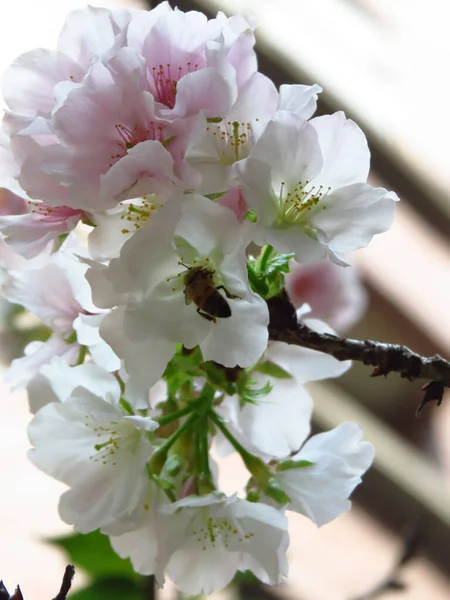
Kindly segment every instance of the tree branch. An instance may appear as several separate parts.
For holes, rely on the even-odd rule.
[[[445,387],[450,387],[450,363],[437,354],[431,357],[424,357],[401,345],[383,343],[369,340],[361,341],[329,334],[318,333],[297,320],[296,311],[284,289],[279,295],[268,300],[270,318],[269,331],[269,339],[299,346],[322,352],[330,355],[341,361],[354,360],[374,367],[371,376],[387,375],[392,372],[398,372],[400,376],[409,380],[422,379],[429,380],[423,389],[425,393],[422,401],[417,410],[418,415],[426,403],[435,400],[439,406],[442,401]]]

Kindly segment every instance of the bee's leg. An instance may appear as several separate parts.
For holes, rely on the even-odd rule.
[[[198,307],[197,309],[197,313],[204,318],[215,323],[217,322],[216,318],[213,316],[203,311]]]
[[[242,298],[236,295],[232,295],[222,284],[215,289],[218,290],[223,289],[227,298],[230,299],[240,299]]]

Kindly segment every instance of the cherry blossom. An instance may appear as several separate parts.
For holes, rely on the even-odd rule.
[[[343,423],[331,431],[315,435],[308,440],[296,454],[292,456],[284,467],[282,461],[275,475],[277,481],[290,498],[287,509],[300,513],[308,517],[320,527],[350,510],[351,503],[348,498],[356,486],[361,483],[361,477],[370,466],[374,456],[374,449],[371,443],[362,440],[362,429],[355,423]]]
[[[28,429],[31,461],[40,469],[68,486],[59,503],[60,517],[82,534],[100,529],[119,556],[130,559],[136,573],[154,576],[160,586],[168,576],[184,595],[212,594],[228,585],[237,572],[249,570],[265,584],[278,584],[287,577],[289,536],[285,511],[296,511],[322,526],[350,509],[350,496],[373,460],[373,448],[355,422],[310,437],[313,400],[306,388],[309,382],[338,377],[351,366],[326,354],[268,339],[277,335],[279,299],[289,293],[298,319],[320,335],[352,324],[364,310],[364,296],[351,269],[343,270],[349,253],[363,247],[392,224],[397,195],[367,183],[371,156],[363,132],[342,113],[315,118],[319,85],[276,85],[258,70],[253,21],[240,15],[209,18],[197,11],[182,12],[163,1],[153,10],[87,8],[69,13],[55,49],[35,49],[20,56],[6,71],[2,90],[7,105],[0,132],[0,290],[4,298],[38,317],[49,338],[35,336],[5,373],[7,381],[26,386],[32,418]],[[237,451],[249,476],[244,490],[228,497],[221,491],[220,465],[210,455],[214,444],[221,455]]]
[[[268,316],[267,307],[260,297],[251,291],[245,269],[245,249],[249,242],[247,223],[239,225],[233,212],[199,195],[188,195],[165,204],[146,227],[140,230],[123,245],[119,259],[113,259],[107,268],[92,266],[87,275],[92,288],[95,303],[102,308],[119,306],[103,319],[100,330],[103,337],[123,361],[130,380],[130,386],[139,385],[143,391],[157,381],[175,350],[175,343],[183,343],[188,349],[199,345],[205,360],[214,360],[228,367],[252,365],[266,348]],[[193,269],[201,269],[212,277],[211,286],[224,288],[223,304],[231,314],[212,316],[190,297],[186,277]]]
[[[113,546],[122,557],[130,556],[137,572],[148,574],[153,571],[159,584],[164,583],[164,569],[179,590],[190,595],[210,594],[226,586],[238,570],[260,570],[262,579],[271,584],[281,583],[287,574],[287,562],[285,553],[289,542],[286,516],[269,506],[219,494],[201,496],[191,496],[161,507],[156,525],[158,547],[156,551],[151,547],[152,541],[148,539],[149,530],[145,528],[118,538],[111,538]]]
[[[80,342],[85,341],[93,358],[99,360],[104,368],[112,371],[119,368],[120,362],[111,350],[99,336],[98,331],[101,311],[93,305],[90,290],[84,277],[87,267],[74,256],[73,252],[76,245],[71,247],[72,237],[57,254],[39,256],[29,262],[26,269],[8,271],[1,287],[3,296],[11,302],[20,304],[36,315],[53,332],[46,342],[32,342],[27,346],[24,357],[15,359],[6,374],[6,379],[15,384],[26,384],[44,365],[50,362],[53,356],[63,357],[69,364],[75,365],[83,351]]]
[[[366,183],[369,165],[369,152],[364,135],[355,123],[346,119],[342,113],[316,118],[309,122],[292,113],[281,111],[267,126],[247,159],[236,164],[246,202],[257,215],[261,241],[271,244],[281,252],[294,252],[297,262],[306,263],[328,257],[339,264],[346,264],[345,255],[351,251],[366,246],[375,234],[387,230],[392,223],[397,195],[382,188],[374,188]]]
[[[278,342],[270,342],[262,361],[252,374],[253,385],[257,389],[270,382],[271,391],[259,401],[243,402],[238,395],[224,398],[218,411],[225,419],[229,428],[244,447],[268,459],[285,457],[298,449],[310,431],[310,422],[313,406],[313,400],[304,386],[309,382],[338,377],[348,370],[351,364],[349,361],[340,362],[326,354]],[[332,329],[318,319],[303,319],[306,325],[323,333],[334,333]],[[218,437],[217,446],[220,453],[229,453],[232,448],[222,437]],[[300,314],[306,313],[305,306]],[[269,369],[273,364],[276,369]]]
[[[147,490],[146,464],[154,449],[144,432],[153,431],[158,427],[157,423],[148,418],[128,416],[119,406],[111,405],[110,400],[117,402],[118,398],[102,398],[78,386],[63,403],[51,402],[38,411],[28,427],[28,434],[34,447],[29,454],[30,460],[42,470],[71,487],[62,495],[59,506],[60,517],[66,522],[74,525],[78,531],[85,533],[107,525],[133,513],[140,505]]]

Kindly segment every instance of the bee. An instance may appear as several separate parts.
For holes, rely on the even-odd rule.
[[[240,298],[232,294],[222,285],[216,287],[214,284],[214,271],[201,266],[188,268],[184,277],[185,291],[184,289],[185,301],[187,305],[193,302],[197,307],[197,313],[206,319],[215,323],[217,322],[217,318],[229,318],[232,313],[228,302],[218,291],[222,289],[228,299]]]

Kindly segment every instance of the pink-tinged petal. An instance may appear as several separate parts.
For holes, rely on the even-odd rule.
[[[93,54],[105,60],[126,43],[126,37],[127,27],[131,17],[128,11],[121,9],[112,10],[89,6],[82,10],[75,10],[69,13],[64,26],[60,34],[58,44],[58,50],[70,56],[80,64],[88,68]]]
[[[60,183],[58,174],[65,171],[70,153],[58,144],[52,144],[40,147],[31,137],[16,137],[13,141],[13,145],[17,146],[19,141],[21,146],[20,151],[24,153],[25,158],[20,172],[19,181],[20,185],[31,198],[38,200],[45,198],[46,203],[52,206],[59,206],[64,205],[79,208],[83,208],[71,202],[69,189]]]
[[[72,209],[64,206],[52,208],[42,203],[29,203],[27,207],[32,210],[27,214],[22,214],[0,217],[0,229],[5,237],[6,243],[18,254],[28,259],[35,257],[43,251],[51,241],[55,240],[59,235],[66,234],[74,229],[83,216],[82,211]]]
[[[173,191],[177,190],[175,183],[177,179],[173,171],[174,165],[172,157],[160,142],[150,140],[141,143],[129,150],[127,154],[111,167],[109,171],[100,178],[102,204],[107,208],[114,206],[120,201],[150,194],[156,194],[166,191],[168,186],[173,185]]]
[[[231,83],[221,75],[211,68],[207,68],[186,75],[177,83],[176,102],[172,111],[163,112],[165,118],[170,119],[180,118],[203,112],[204,116],[208,118],[215,118],[228,114],[235,100],[236,92],[233,83]]]
[[[277,107],[278,94],[275,86],[269,78],[258,72],[255,72],[245,85],[240,88],[238,96],[229,114],[226,115],[226,121],[250,122],[254,120],[263,121],[273,116]]]
[[[311,120],[310,122],[317,132],[323,159],[323,165],[318,180],[326,189],[329,185],[332,190],[347,185],[360,182],[366,182],[368,176],[370,164],[370,154],[365,135],[359,127],[351,119],[346,119],[343,112],[338,112],[332,115],[321,116]]]
[[[152,28],[159,18],[165,15],[174,12],[169,3],[170,2],[165,1],[160,3],[149,11],[145,11],[132,9],[128,9],[132,17],[127,30],[127,37],[128,45],[136,50],[139,54],[143,55],[143,45]]]
[[[321,319],[328,323],[339,332],[343,332],[357,322],[364,314],[367,304],[367,294],[356,269],[351,267],[343,268],[328,260],[324,260],[305,266],[292,262],[290,266],[290,272],[286,277],[286,289],[294,306],[298,308],[306,302],[311,306],[310,316]]]
[[[169,108],[174,108],[177,91],[177,82],[187,74],[197,69],[203,69],[206,63],[204,52],[206,42],[219,34],[220,28],[214,20],[208,21],[204,15],[194,10],[186,13],[177,10],[160,17],[152,27],[143,45],[142,54],[147,61],[149,72],[149,80],[152,92],[158,102]]]
[[[4,98],[10,109],[29,116],[45,115],[50,117],[54,104],[54,88],[60,81],[80,82],[86,71],[69,56],[61,52],[44,49],[37,49],[26,53],[17,58],[9,68],[5,71],[2,88]]]
[[[236,82],[239,89],[242,89],[249,80],[257,71],[257,59],[254,51],[255,39],[253,31],[256,25],[250,22],[247,18],[240,15],[234,15],[227,20],[227,26],[223,28],[222,34],[227,52],[227,59],[233,67],[236,73]]]
[[[234,213],[238,221],[241,222],[245,219],[244,218],[248,211],[248,206],[245,200],[240,187],[238,186],[229,190],[222,196],[216,202],[221,205],[231,209]]]
[[[42,322],[63,335],[69,335],[73,329],[73,321],[83,309],[75,299],[70,282],[66,275],[57,264],[49,264],[39,269],[11,272],[2,286],[2,293],[9,301],[19,304],[38,316]]]
[[[20,215],[28,213],[28,201],[14,193],[8,189],[4,188],[0,188],[0,216],[15,215]]]
[[[80,348],[78,344],[68,344],[59,336],[54,334],[45,342],[32,342],[25,350],[25,356],[17,359],[13,360],[5,375],[5,381],[12,383],[16,387],[24,386],[36,375],[37,375],[43,366],[49,363],[54,356],[58,356],[62,358],[71,365],[76,362]]]

